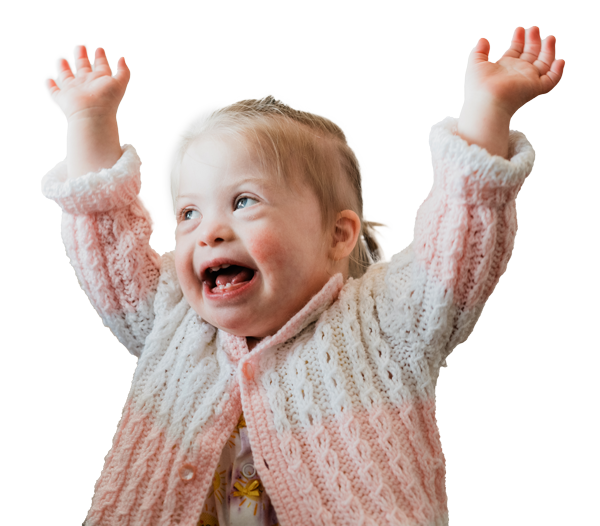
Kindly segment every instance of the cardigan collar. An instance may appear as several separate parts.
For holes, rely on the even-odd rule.
[[[292,338],[320,317],[322,313],[326,311],[337,298],[344,284],[342,273],[338,273],[331,277],[320,291],[274,335],[263,338],[252,351],[252,355],[262,354],[264,350],[279,345]],[[246,338],[233,335],[220,329],[217,334],[224,344],[223,348],[229,355],[233,361],[237,361],[250,352],[247,346]]]

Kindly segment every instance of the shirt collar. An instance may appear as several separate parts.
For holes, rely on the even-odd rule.
[[[252,351],[253,355],[262,354],[263,350],[277,346],[292,338],[320,317],[323,312],[329,308],[337,298],[344,283],[342,274],[338,273],[331,277],[320,291],[274,335],[266,337],[258,343]],[[224,348],[233,360],[237,361],[244,355],[249,353],[247,345],[246,338],[233,335],[219,329],[219,338],[224,344]]]

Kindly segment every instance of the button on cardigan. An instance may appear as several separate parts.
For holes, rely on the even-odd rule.
[[[63,208],[62,236],[79,282],[104,322],[138,361],[131,388],[85,522],[86,526],[196,526],[221,453],[243,410],[256,469],[282,525],[397,525],[442,526],[448,524],[444,458],[435,416],[435,388],[439,371],[449,353],[470,334],[486,301],[508,264],[516,231],[515,197],[533,165],[534,152],[523,134],[510,131],[508,161],[458,137],[456,119],[448,118],[432,128],[430,138],[434,177],[432,191],[417,212],[413,243],[389,262],[373,264],[362,278],[344,281],[338,273],[277,333],[263,340],[250,353],[244,339],[218,330],[202,320],[187,303],[178,284],[172,252],[160,257],[149,247],[150,219],[138,197],[141,163],[133,147],[126,145],[115,166],[68,181],[64,160],[43,178],[43,192]]]

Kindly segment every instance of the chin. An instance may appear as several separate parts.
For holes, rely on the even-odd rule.
[[[211,318],[210,316],[201,316],[204,320],[217,328],[235,336],[242,337],[255,337],[260,338],[265,337],[254,333],[261,332],[256,330],[257,324],[240,323],[239,320],[240,316],[216,316]]]
[[[227,327],[223,327],[222,330],[229,333],[239,337],[253,338],[260,339],[273,335],[276,331],[257,331],[255,327],[233,327],[235,328]]]

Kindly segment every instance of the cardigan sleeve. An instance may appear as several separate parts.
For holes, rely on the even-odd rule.
[[[478,145],[470,145],[457,135],[457,119],[447,118],[432,128],[430,138],[434,183],[429,195],[418,210],[412,243],[407,249],[393,257],[385,272],[385,302],[384,329],[393,339],[403,338],[401,347],[417,350],[435,372],[454,348],[465,340],[472,331],[486,301],[506,269],[512,251],[517,228],[515,199],[525,179],[532,170],[535,151],[522,133],[511,131],[509,137],[509,159],[491,155]]]
[[[45,196],[56,201],[62,208],[62,236],[66,251],[81,286],[106,325],[134,356],[140,356],[147,336],[150,332],[154,321],[153,302],[156,293],[161,263],[160,256],[150,248],[151,221],[138,196],[140,185],[140,161],[134,148],[124,144],[122,155],[112,168],[86,174],[75,179],[68,179],[66,161],[62,161],[43,177],[42,190]]]

